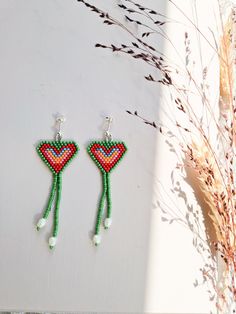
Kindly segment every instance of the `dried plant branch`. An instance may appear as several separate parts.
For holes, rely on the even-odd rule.
[[[165,29],[166,24],[175,23],[184,24],[169,17],[133,0],[123,0],[118,5],[127,23],[121,22],[102,10],[84,0],[77,0],[99,16],[105,25],[118,27],[130,36],[130,42],[118,44],[96,44],[97,48],[108,49],[115,53],[121,53],[134,60],[144,62],[150,71],[143,77],[153,85],[158,84],[167,89],[170,95],[170,106],[173,113],[173,131],[162,123],[145,118],[136,111],[127,110],[128,114],[134,116],[155,129],[166,138],[166,142],[170,151],[176,155],[177,163],[171,174],[172,187],[170,191],[173,197],[184,202],[186,210],[179,209],[176,200],[172,202],[173,207],[166,203],[165,198],[158,200],[157,205],[162,212],[162,220],[169,223],[178,222],[189,229],[193,237],[193,244],[197,251],[203,257],[203,266],[201,270],[203,280],[200,284],[197,280],[193,285],[207,284],[209,297],[219,311],[224,314],[232,301],[236,304],[236,175],[235,171],[236,161],[235,155],[236,149],[236,99],[234,93],[235,80],[232,69],[235,65],[235,43],[236,15],[233,9],[225,24],[220,13],[221,29],[221,34],[216,35],[210,30],[213,36],[213,44],[204,33],[173,0],[167,0],[173,5],[207,45],[213,54],[218,60],[220,71],[219,81],[220,85],[219,114],[215,113],[216,105],[208,95],[208,66],[203,67],[202,74],[202,81],[196,78],[192,68],[193,64],[197,65],[192,55],[191,44],[191,38],[186,30],[183,40],[186,55],[180,53]],[[181,60],[182,67],[171,61],[156,45],[155,36],[159,36],[165,41],[169,43]],[[191,96],[197,96],[202,107],[202,117],[197,114]],[[183,182],[191,187],[198,204],[192,205]],[[217,146],[213,143],[209,128],[209,119],[217,132]],[[224,265],[225,272],[219,284],[218,262],[220,258]],[[139,30],[139,34],[132,32],[132,25],[136,25]],[[181,83],[184,76],[189,84]],[[160,185],[164,195],[168,193]],[[221,36],[219,42],[216,38]]]

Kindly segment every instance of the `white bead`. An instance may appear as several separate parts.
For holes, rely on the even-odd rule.
[[[36,226],[37,226],[37,229],[40,229],[44,227],[46,223],[46,219],[45,218],[41,218],[38,222]]]
[[[222,289],[223,289],[223,283],[221,281],[218,285],[219,288]]]
[[[93,243],[97,246],[99,243],[100,245],[101,240],[101,236],[99,235],[94,235],[93,239]]]
[[[110,227],[112,223],[112,219],[110,218],[106,218],[104,222],[104,225],[106,229],[110,228]]]
[[[56,237],[50,237],[49,240],[49,247],[52,248],[56,245],[57,239]]]

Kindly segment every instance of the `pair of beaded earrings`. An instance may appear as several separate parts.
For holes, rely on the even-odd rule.
[[[62,172],[72,159],[75,157],[79,150],[79,146],[73,141],[63,141],[62,138],[61,125],[65,120],[62,115],[55,120],[59,127],[54,140],[49,141],[45,140],[40,142],[37,147],[37,151],[41,159],[50,169],[53,175],[53,181],[48,201],[42,217],[37,224],[37,231],[44,227],[52,207],[55,198],[55,207],[53,229],[52,235],[49,239],[49,245],[50,249],[54,248],[57,241],[59,222],[59,209],[61,196],[62,182]],[[104,226],[107,230],[111,225],[111,196],[110,173],[121,160],[127,150],[125,143],[120,141],[113,141],[110,131],[110,126],[112,121],[112,117],[106,117],[108,124],[107,130],[105,132],[105,140],[96,141],[92,141],[87,148],[88,153],[101,171],[103,180],[103,189],[100,200],[97,215],[96,223],[94,232],[93,241],[96,246],[101,242],[100,230],[105,203],[106,200],[107,204],[107,208],[106,217],[104,221]]]

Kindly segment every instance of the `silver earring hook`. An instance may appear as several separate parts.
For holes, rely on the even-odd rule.
[[[105,118],[107,122],[107,128],[104,134],[105,134],[105,139],[106,141],[110,141],[112,140],[112,136],[110,132],[112,121],[113,123],[113,118],[108,116]]]
[[[57,129],[56,135],[55,137],[56,141],[61,141],[62,139],[62,126],[61,128],[62,122],[63,124],[66,120],[64,116],[62,115],[60,115],[56,117],[56,121]]]

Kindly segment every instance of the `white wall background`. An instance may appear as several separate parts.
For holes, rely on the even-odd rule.
[[[208,312],[209,306],[205,290],[193,288],[193,282],[198,275],[199,260],[191,243],[191,235],[177,226],[167,226],[160,221],[160,212],[153,206],[155,182],[168,177],[168,168],[173,161],[167,162],[168,153],[154,130],[125,113],[125,109],[138,111],[150,119],[158,119],[161,103],[160,91],[141,78],[147,74],[145,66],[127,58],[94,48],[96,42],[124,42],[127,36],[116,29],[107,29],[95,16],[74,0],[30,0],[0,0],[0,93],[1,145],[0,164],[1,170],[0,209],[0,310],[102,312],[118,312],[201,313]],[[79,155],[64,172],[60,219],[59,242],[54,252],[48,251],[47,242],[51,229],[50,221],[40,233],[36,233],[34,224],[45,206],[51,184],[51,173],[35,153],[35,146],[39,140],[53,138],[54,115],[59,112],[65,114],[67,119],[64,128],[64,138],[77,140],[81,149]],[[125,140],[129,150],[122,162],[112,175],[113,225],[109,231],[102,234],[102,242],[100,248],[93,248],[90,237],[95,218],[101,187],[100,173],[84,150],[90,140],[102,137],[103,119],[108,113],[115,119],[112,131],[115,138]],[[95,3],[119,16],[117,1],[99,1]],[[166,1],[148,0],[148,5],[162,12],[166,10]],[[190,15],[192,2],[181,0]],[[177,14],[170,7],[169,14]],[[205,19],[207,10],[204,1]],[[160,51],[164,43],[159,42]]]

